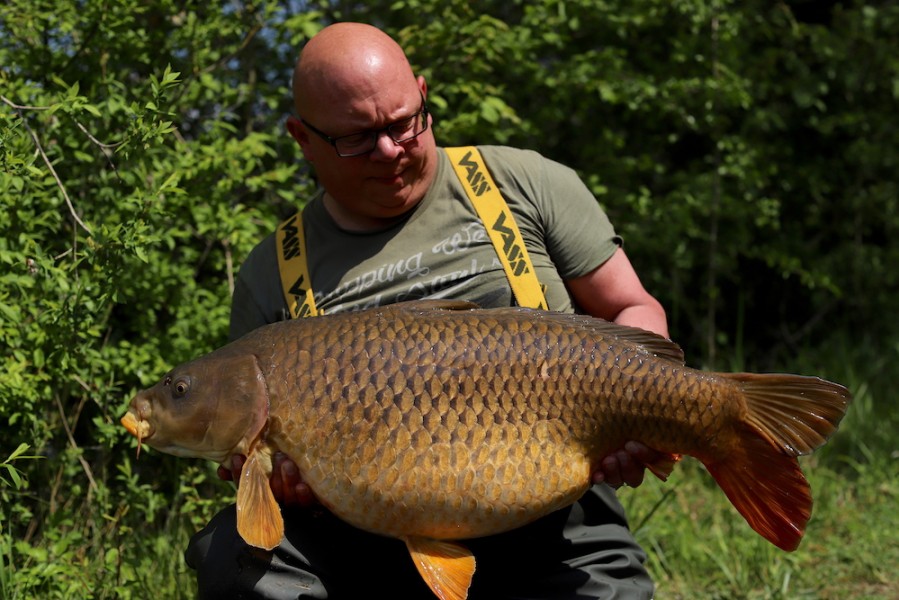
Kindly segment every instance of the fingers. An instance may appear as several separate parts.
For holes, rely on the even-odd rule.
[[[279,458],[280,453],[276,453],[273,459],[273,467],[270,479],[270,486],[275,500],[280,504],[284,505],[284,483],[282,469],[283,458]]]
[[[294,492],[296,497],[297,503],[301,506],[308,507],[319,503],[311,488],[306,484],[301,482],[295,486]]]
[[[221,465],[219,465],[217,469],[217,474],[219,478],[225,481],[229,481],[233,480],[232,474],[230,470]]]
[[[217,470],[217,474],[220,479],[227,481],[234,481],[238,486],[239,484],[240,474],[246,457],[239,455],[233,455],[227,462],[220,465]]]
[[[604,482],[614,488],[618,488],[623,485],[634,487],[641,485],[644,479],[646,464],[652,464],[660,458],[661,454],[639,442],[628,441],[623,448],[616,451],[603,458],[598,469],[593,475],[593,483],[600,483]]]
[[[631,487],[636,487],[642,484],[645,472],[645,463],[641,461],[627,450],[617,452],[616,455],[619,460],[619,468],[624,485]]]
[[[270,481],[273,494],[276,500],[283,505],[295,504],[294,489],[299,479],[299,475],[295,464],[281,452],[276,452],[273,458],[273,469]]]
[[[625,445],[625,449],[631,456],[635,460],[643,465],[653,463],[660,459],[661,453],[639,442],[633,441],[628,441]]]
[[[276,500],[283,505],[297,505],[305,507],[318,503],[311,489],[302,479],[295,463],[283,453],[279,452],[273,456],[273,471],[271,479],[271,487]]]
[[[627,475],[632,473],[633,467],[632,461],[629,455],[623,448],[605,457],[601,462],[603,481],[614,488],[618,488],[625,484]]]
[[[312,490],[302,479],[297,466],[291,459],[281,452],[276,452],[272,460],[272,473],[270,479],[270,485],[276,501],[283,505],[296,505],[306,508],[319,503]],[[225,463],[218,467],[217,472],[220,479],[227,481],[234,481],[239,487],[240,475],[247,457],[240,455],[234,455]]]

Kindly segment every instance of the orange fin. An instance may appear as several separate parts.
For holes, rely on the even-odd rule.
[[[812,500],[809,486],[795,457],[785,454],[778,448],[771,445],[764,437],[748,427],[741,441],[723,460],[706,463],[707,468],[735,507],[754,530],[778,547],[786,551],[793,551],[798,547],[811,514]]]
[[[243,468],[237,495],[237,530],[247,544],[268,550],[272,549],[281,543],[284,533],[284,524],[280,509],[272,493],[269,480],[272,469],[271,456],[259,451],[252,451]]]
[[[667,481],[677,462],[681,459],[681,455],[677,454],[664,454],[658,459],[650,463],[645,463],[646,468],[662,481]]]
[[[812,500],[809,486],[799,466],[797,456],[807,454],[824,444],[836,429],[849,404],[850,395],[846,387],[814,377],[782,374],[720,374],[734,382],[741,388],[748,409],[743,422],[737,425],[734,441],[727,446],[723,457],[703,462],[736,508],[756,531],[781,549],[792,551],[798,547],[811,514]]]
[[[742,388],[749,413],[746,421],[771,443],[792,456],[805,455],[822,446],[835,431],[846,411],[851,398],[849,391],[843,386],[815,377],[784,374],[757,374],[739,373],[721,375],[734,381]]]
[[[457,543],[418,537],[403,538],[419,572],[432,591],[442,600],[466,600],[468,592],[475,569],[475,559],[469,549]]]

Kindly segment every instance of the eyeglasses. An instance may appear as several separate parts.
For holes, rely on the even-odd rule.
[[[426,131],[428,127],[428,109],[423,94],[421,106],[417,113],[411,116],[392,123],[380,129],[372,129],[333,138],[316,128],[304,119],[300,118],[301,122],[313,132],[333,146],[340,157],[355,157],[367,154],[374,150],[382,133],[386,132],[396,144],[407,142],[417,137]]]

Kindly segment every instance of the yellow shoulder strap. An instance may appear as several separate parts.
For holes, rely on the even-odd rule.
[[[306,250],[302,220],[301,210],[278,226],[276,234],[276,249],[283,293],[288,306],[291,318],[316,316],[320,314],[315,305],[312,287],[306,257]]]
[[[457,148],[445,148],[455,171],[484,225],[499,256],[519,306],[544,309],[548,308],[545,298],[524,244],[522,237],[509,207],[488,171],[479,151],[474,147],[459,147]]]

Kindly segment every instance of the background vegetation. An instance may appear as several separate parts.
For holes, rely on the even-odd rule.
[[[648,287],[669,309],[671,330],[694,366],[723,369],[786,370],[817,374],[849,384],[857,398],[840,432],[825,450],[806,462],[818,504],[806,542],[789,556],[756,539],[696,465],[686,464],[667,485],[651,482],[622,494],[659,586],[659,598],[893,598],[899,595],[896,504],[899,499],[899,450],[894,393],[899,336],[894,308],[899,300],[897,177],[899,170],[899,5],[889,1],[747,0],[426,0],[202,2],[166,0],[8,0],[0,6],[0,516],[0,598],[187,598],[194,583],[180,556],[188,536],[233,494],[208,465],[147,452],[139,460],[117,421],[133,391],[153,382],[168,368],[225,342],[231,284],[245,254],[284,215],[302,204],[315,184],[282,125],[290,110],[289,76],[297,50],[318,28],[337,20],[360,20],[382,26],[408,48],[415,67],[427,78],[440,143],[500,143],[534,148],[579,170],[626,239],[629,254]]]

